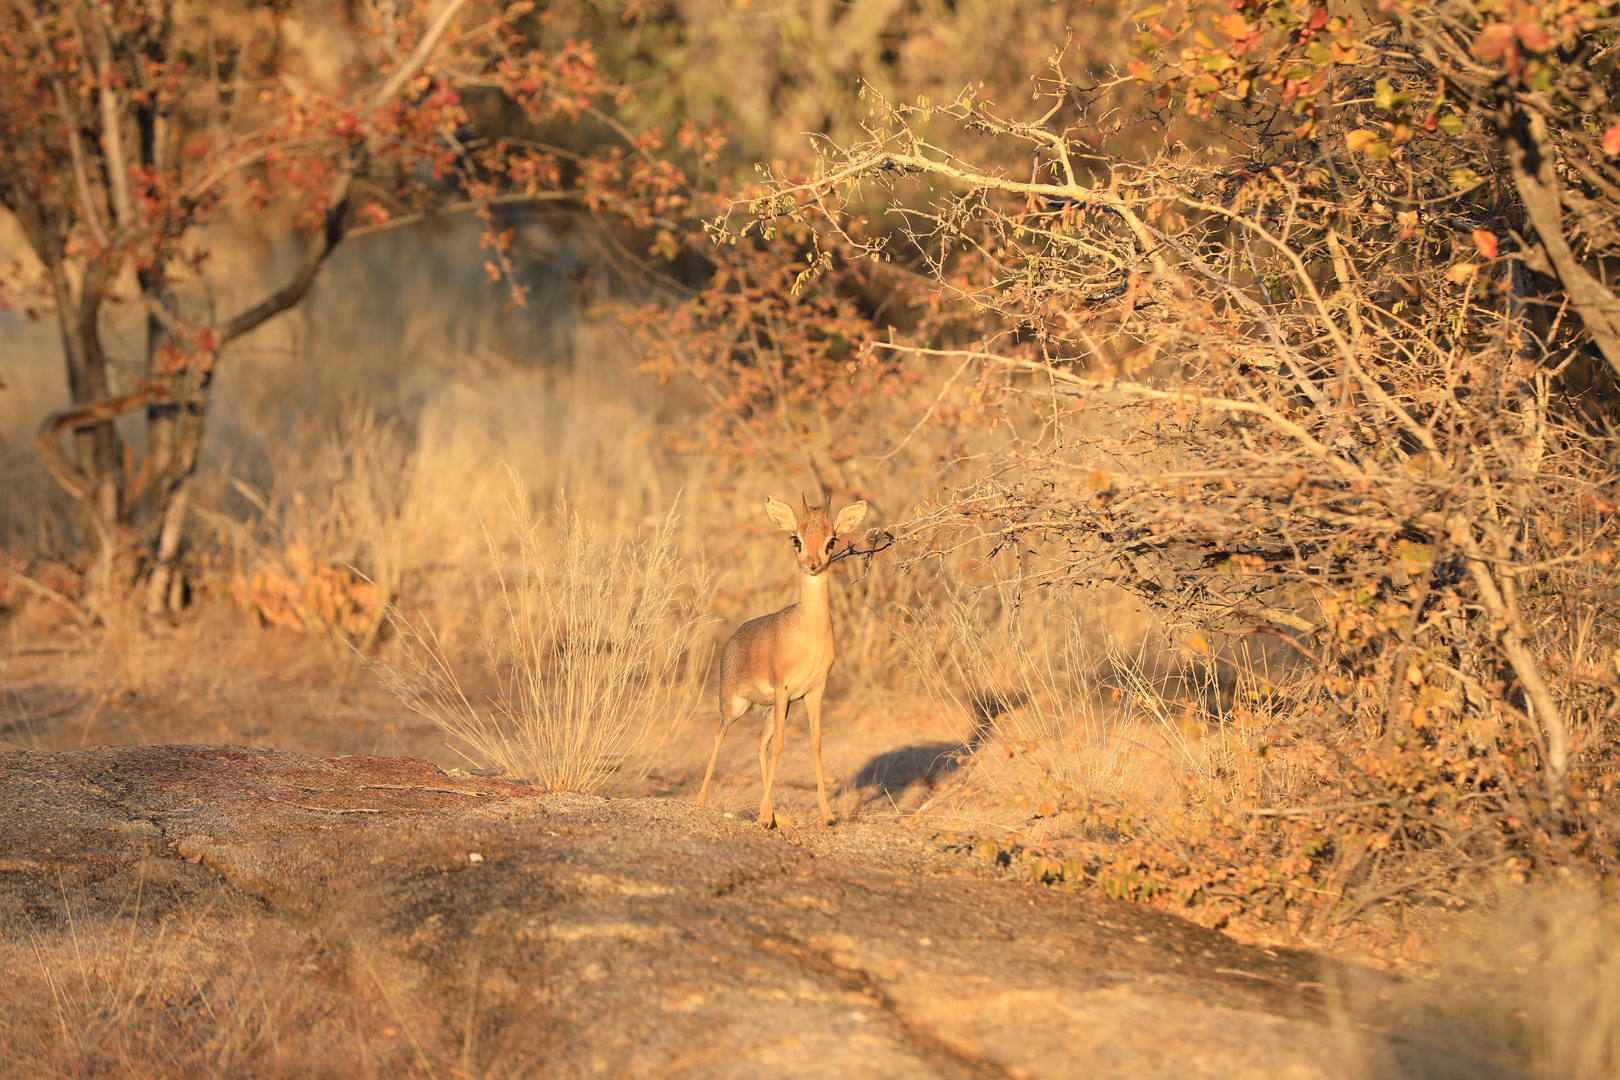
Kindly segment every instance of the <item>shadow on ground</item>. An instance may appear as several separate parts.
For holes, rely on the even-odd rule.
[[[970,699],[971,725],[969,738],[964,742],[933,742],[902,747],[873,756],[856,774],[852,785],[861,794],[861,806],[899,803],[915,784],[932,789],[970,765],[976,754],[994,733],[996,719],[1023,702],[994,694],[979,694]]]

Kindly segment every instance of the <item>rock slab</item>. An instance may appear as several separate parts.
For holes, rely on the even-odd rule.
[[[609,800],[442,772],[425,761],[364,757],[318,759],[268,750],[222,747],[119,747],[53,754],[0,754],[0,934],[66,932],[64,921],[126,918],[134,894],[147,921],[227,897],[320,943],[325,975],[386,999],[421,1047],[457,1046],[468,1060],[503,1063],[502,1074],[552,1077],[1183,1078],[1315,1078],[1342,1075],[1344,1031],[1324,1007],[1322,963],[1308,954],[1257,949],[1142,907],[998,880],[915,832],[884,826],[767,830],[670,800]]]

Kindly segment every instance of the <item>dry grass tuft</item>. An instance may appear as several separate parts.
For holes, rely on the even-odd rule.
[[[317,949],[286,927],[264,922],[245,928],[204,909],[153,923],[140,918],[69,925],[67,931],[39,929],[0,941],[0,974],[8,986],[0,1006],[0,1077],[33,1080],[64,1078],[199,1078],[409,1075],[416,1054],[380,1003],[350,987],[323,967]]]
[[[1497,1013],[1497,1039],[1527,1047],[1537,1075],[1564,1080],[1607,1080],[1620,1072],[1620,909],[1589,888],[1569,884],[1516,896],[1510,893],[1500,923],[1470,949],[1455,948],[1455,963],[1473,992],[1471,1006]]]
[[[592,792],[608,786],[655,729],[668,732],[674,720],[686,714],[707,674],[707,650],[693,648],[707,619],[693,599],[707,593],[705,581],[692,588],[674,545],[675,514],[673,508],[645,539],[602,542],[574,511],[562,510],[563,528],[554,541],[532,511],[520,481],[508,505],[517,540],[516,557],[509,562],[489,532],[485,532],[501,599],[501,622],[484,640],[485,658],[499,685],[484,707],[475,704],[456,672],[456,663],[427,622],[414,623],[397,611],[390,615],[399,639],[400,662],[376,667],[402,702],[458,740],[473,763],[547,787]]]
[[[1590,888],[1572,883],[1530,888],[1503,883],[1498,906],[1461,922],[1418,977],[1396,982],[1361,968],[1341,968],[1329,973],[1328,997],[1335,1040],[1336,1074],[1354,1080],[1412,1077],[1510,1080],[1608,1080],[1620,1069],[1620,911]]]

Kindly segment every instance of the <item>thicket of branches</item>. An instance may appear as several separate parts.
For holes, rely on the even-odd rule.
[[[813,169],[777,174],[714,228],[721,244],[755,252],[800,236],[809,257],[791,292],[844,286],[813,277],[868,260],[922,270],[947,318],[871,335],[852,352],[879,370],[904,355],[968,380],[1003,448],[898,530],[925,553],[952,549],[974,534],[1041,555],[1023,588],[1115,583],[1153,605],[1196,651],[1239,634],[1268,634],[1293,650],[1287,676],[1243,681],[1230,709],[1187,719],[1241,734],[1242,753],[1195,785],[1174,822],[1076,792],[1066,804],[1110,839],[1078,853],[1025,851],[1034,875],[1091,880],[1120,895],[1173,897],[1215,923],[1236,916],[1276,917],[1326,933],[1389,897],[1445,896],[1473,871],[1613,870],[1613,766],[1620,761],[1613,520],[1616,503],[1616,214],[1620,211],[1612,4],[1383,3],[1382,10],[1237,0],[1218,10],[1150,7],[1135,16],[1139,57],[1128,76],[1085,77],[1057,55],[1028,109],[1001,107],[967,90],[949,103],[892,103],[871,92],[864,139],[821,147]],[[1208,142],[1137,153],[1143,133],[1190,114],[1209,127]]]
[[[472,210],[483,221],[488,273],[521,305],[525,287],[514,277],[513,232],[498,208],[550,202],[584,206],[645,228],[677,201],[678,172],[620,126],[575,152],[542,139],[556,128],[605,119],[595,106],[618,87],[605,86],[590,45],[553,32],[553,17],[531,3],[495,4],[456,0],[375,6],[119,4],[65,0],[16,0],[0,10],[0,202],[20,226],[40,271],[0,282],[0,300],[54,316],[60,329],[73,407],[44,420],[38,444],[53,475],[78,504],[81,530],[96,558],[91,607],[102,616],[130,586],[144,588],[149,611],[181,607],[185,593],[177,569],[216,363],[230,344],[297,305],[343,239],[449,211]],[[233,310],[217,311],[216,297],[244,283],[221,281],[209,258],[231,233],[293,238],[296,263],[284,279]],[[137,379],[118,386],[109,363],[108,309],[132,305],[146,317]],[[125,447],[112,420],[137,409],[144,413],[144,447]]]
[[[522,261],[512,224],[547,207],[560,231],[575,230],[619,284],[703,280],[710,269],[696,215],[760,158],[793,151],[804,129],[851,130],[855,109],[846,91],[857,72],[899,93],[932,92],[970,77],[1013,86],[1064,26],[1102,21],[1077,0],[1005,21],[992,1],[892,5],[764,4],[741,18],[727,6],[584,2],[544,5],[447,0],[381,4],[215,5],[18,0],[0,8],[1,203],[19,224],[38,266],[0,278],[0,302],[58,321],[73,406],[45,421],[40,447],[59,485],[79,504],[76,539],[95,564],[87,617],[101,617],[133,588],[152,611],[177,610],[187,593],[180,578],[186,519],[217,364],[259,326],[298,305],[343,240],[461,210],[481,217],[490,273],[523,302]],[[259,296],[230,298],[245,283],[226,280],[209,257],[244,236],[294,250],[294,266]],[[144,316],[146,332],[131,344],[110,333],[109,318],[132,308]],[[141,436],[126,446],[112,420],[144,412]]]

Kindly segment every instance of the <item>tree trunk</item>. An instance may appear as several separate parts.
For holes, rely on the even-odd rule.
[[[167,291],[166,276],[160,264],[139,271],[138,279],[148,307],[145,374],[147,385],[155,395],[146,408],[147,455],[144,467],[146,478],[145,494],[150,522],[160,522],[166,513],[168,493],[172,490],[175,464],[179,408],[177,389],[184,379],[185,370],[169,371],[168,365],[172,347],[178,345],[160,312],[173,310]]]
[[[99,262],[88,265],[79,288],[73,289],[61,251],[47,244],[44,261],[50,276],[68,370],[70,395],[74,404],[80,406],[110,398],[105,354],[99,338],[99,314],[110,272]],[[94,542],[97,553],[92,593],[104,610],[110,601],[112,566],[122,508],[123,483],[121,453],[112,420],[99,420],[73,428],[74,459],[84,482],[75,494],[79,501],[82,523]]]
[[[173,455],[170,466],[155,482],[151,503],[154,515],[161,513],[159,533],[154,547],[153,569],[148,584],[146,604],[148,612],[154,614],[177,609],[183,600],[183,584],[178,575],[177,568],[189,500],[203,435],[213,375],[212,363],[192,367],[189,378],[184,379],[167,421],[171,432]]]
[[[1554,166],[1553,149],[1543,116],[1516,104],[1505,107],[1506,116],[1497,121],[1504,133],[1509,162],[1526,213],[1551,266],[1594,343],[1613,371],[1620,375],[1620,300],[1580,264],[1565,237],[1560,187]]]

